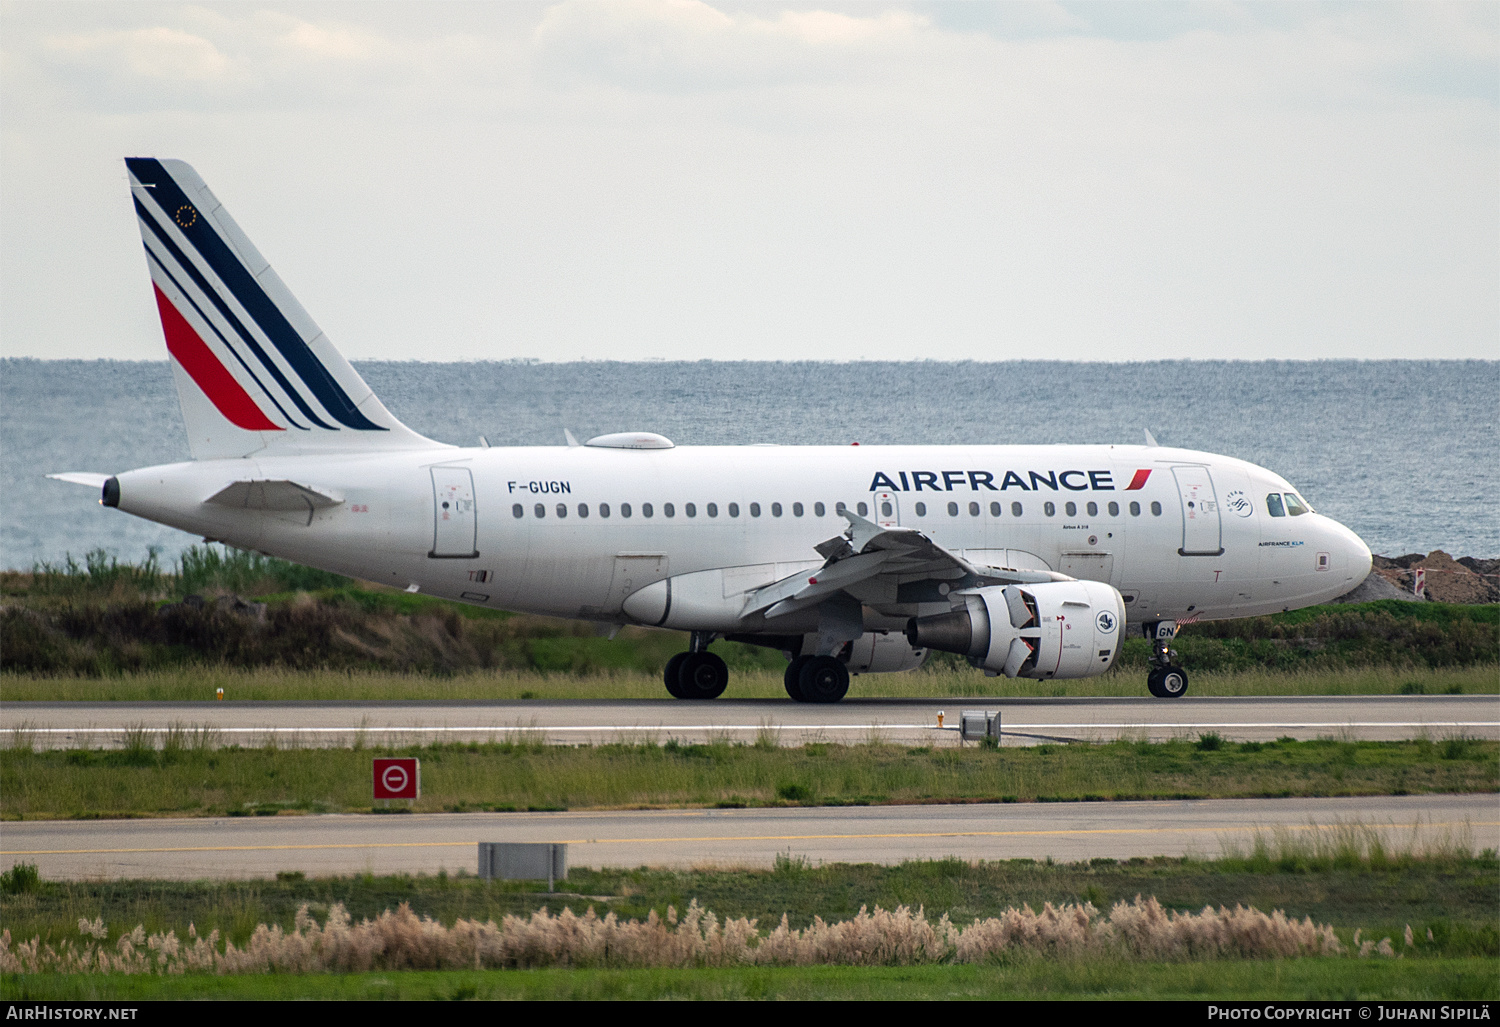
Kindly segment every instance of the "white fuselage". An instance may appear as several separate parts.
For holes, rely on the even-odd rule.
[[[1272,516],[1265,497],[1295,490],[1277,474],[1237,459],[1163,446],[1021,446],[681,447],[657,450],[603,449],[588,446],[419,450],[198,461],[120,473],[120,509],[206,537],[352,576],[477,605],[609,622],[635,622],[719,632],[810,630],[806,625],[742,622],[744,592],[821,561],[813,546],[845,531],[839,503],[885,526],[911,527],[976,564],[1037,570],[1107,582],[1121,592],[1132,621],[1219,619],[1263,614],[1324,602],[1352,590],[1370,571],[1370,551],[1350,529],[1322,515]],[[339,504],[308,510],[235,509],[204,501],[231,482],[286,479],[339,496]],[[869,630],[899,628],[906,617],[948,608],[941,595],[862,595]],[[668,576],[683,585],[676,615],[663,621],[632,607],[630,596]]]

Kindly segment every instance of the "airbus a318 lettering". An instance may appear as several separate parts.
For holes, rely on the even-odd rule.
[[[454,447],[422,437],[395,418],[329,341],[193,169],[182,161],[128,158],[131,191],[193,460],[113,474],[74,472],[52,476],[100,488],[103,505],[243,549],[465,603],[622,625],[648,625],[691,632],[691,648],[669,661],[665,687],[680,699],[710,699],[724,692],[730,675],[710,645],[724,638],[780,649],[787,655],[786,690],[797,701],[834,702],[846,695],[851,674],[912,670],[934,649],[958,653],[989,674],[1045,679],[1098,676],[1113,666],[1129,626],[1154,642],[1148,689],[1158,697],[1182,696],[1188,676],[1175,662],[1170,642],[1183,622],[1259,615],[1327,601],[1348,592],[1370,572],[1370,551],[1352,531],[1315,511],[1283,477],[1241,459],[1154,444],[1066,446],[679,446],[654,432],[621,432],[556,447]]]

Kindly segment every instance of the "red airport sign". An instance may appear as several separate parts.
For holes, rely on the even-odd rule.
[[[375,758],[373,762],[373,793],[375,799],[416,799],[420,797],[420,764],[417,758]]]

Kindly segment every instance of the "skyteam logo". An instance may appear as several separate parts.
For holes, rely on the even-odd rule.
[[[1253,504],[1247,495],[1241,490],[1233,490],[1227,494],[1224,501],[1227,508],[1242,518],[1246,518],[1252,515],[1254,511]]]
[[[1106,634],[1113,632],[1117,625],[1117,619],[1113,613],[1109,611],[1100,611],[1096,617],[1096,626],[1099,632]]]

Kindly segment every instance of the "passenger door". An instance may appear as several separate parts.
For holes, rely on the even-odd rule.
[[[473,480],[469,468],[433,467],[431,473],[433,486],[435,526],[433,547],[429,554],[430,558],[474,558],[479,556],[477,549],[477,522]]]
[[[1174,466],[1172,472],[1177,483],[1183,520],[1182,543],[1178,554],[1185,556],[1217,556],[1223,553],[1219,504],[1210,472],[1206,465]]]

